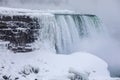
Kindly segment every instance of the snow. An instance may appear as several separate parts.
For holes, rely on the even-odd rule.
[[[105,62],[101,59],[89,53],[83,52],[77,52],[70,55],[65,55],[52,53],[48,51],[42,50],[37,50],[32,52],[26,53],[19,53],[15,54],[9,51],[1,52],[0,55],[0,79],[2,79],[2,76],[5,75],[10,76],[10,78],[15,79],[13,78],[19,77],[20,80],[31,80],[35,79],[42,80],[71,80],[69,79],[71,76],[75,77],[72,75],[78,74],[83,75],[81,76],[85,78],[84,79],[90,78],[88,79],[93,80],[93,79],[98,80],[100,77],[100,80],[103,76],[105,78],[101,80],[111,79],[109,73],[107,69],[107,63]],[[40,71],[37,73],[31,72],[32,68],[33,68]],[[25,71],[30,75],[26,75],[23,73]]]
[[[61,14],[65,13],[65,14],[69,13],[68,14],[72,13],[76,13],[74,11],[66,10],[43,10],[45,11],[41,10],[36,10],[28,9],[14,8],[0,7],[0,14],[2,14],[6,15],[4,14],[9,15],[25,15],[23,14],[30,15],[34,15],[35,16],[37,14],[45,15],[49,15],[57,13]]]

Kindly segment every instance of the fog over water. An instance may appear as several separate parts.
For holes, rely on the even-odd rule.
[[[90,41],[86,41],[84,44],[85,46],[81,50],[90,52],[100,57],[106,61],[109,65],[109,68],[111,72],[112,76],[120,76],[120,62],[119,64],[120,58],[120,14],[120,1],[118,0],[0,0],[1,1],[0,4],[1,6],[10,7],[24,8],[37,9],[47,10],[48,9],[68,9],[73,10],[79,13],[84,14],[95,14],[99,16],[107,29],[107,33],[108,33],[110,37],[101,37],[95,40]]]

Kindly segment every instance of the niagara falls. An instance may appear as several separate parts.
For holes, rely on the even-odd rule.
[[[120,18],[120,0],[105,0],[107,1],[101,0],[0,0],[0,80],[120,80],[120,62],[119,64],[120,58]]]

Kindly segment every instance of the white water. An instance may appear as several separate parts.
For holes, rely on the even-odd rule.
[[[73,49],[77,49],[78,45],[76,45],[80,43],[78,43],[80,40],[79,35],[76,27],[73,19],[71,16],[67,16],[61,15],[63,16],[56,16],[56,21],[58,25],[57,26],[57,31],[55,31],[59,34],[56,35],[56,46],[58,50],[58,53],[71,53],[75,50]]]
[[[61,31],[60,31],[56,33],[60,33],[59,32],[62,34],[60,35],[56,35],[60,38],[56,40],[58,41],[57,43],[62,45],[58,46],[60,45],[56,46],[58,47],[58,53],[70,53],[80,51],[82,46],[81,47],[82,41],[85,37],[86,38],[92,37],[96,38],[95,37],[100,35],[100,33],[101,31],[102,33],[102,29],[100,32],[100,29],[99,27],[103,27],[98,25],[101,23],[96,22],[98,23],[93,23],[94,21],[93,17],[86,16],[82,16],[76,15],[77,17],[81,17],[78,19],[82,19],[80,21],[76,20],[78,21],[77,23],[74,19],[73,20],[74,16],[66,16],[62,15],[61,18],[60,16],[58,21],[57,19],[58,24],[60,24],[60,26],[59,26]],[[61,50],[63,51],[59,51],[59,48],[63,49]],[[59,20],[61,20],[61,24],[60,22]],[[82,32],[82,34],[78,34],[80,33]],[[81,24],[82,22],[82,26]],[[61,36],[61,39],[60,37]],[[60,42],[62,43],[59,43]]]
[[[39,37],[37,43],[36,43],[40,49],[40,46],[45,46],[43,47],[49,50],[53,51],[57,53],[64,54],[72,53],[74,52],[81,51],[83,48],[83,44],[82,46],[84,39],[89,38],[93,39],[94,38],[97,36],[102,35],[100,34],[104,32],[101,29],[102,26],[100,26],[100,22],[98,18],[96,17],[98,16],[90,15],[86,15],[70,14],[52,14],[50,15],[43,15],[36,18],[38,18],[39,26],[40,24]]]

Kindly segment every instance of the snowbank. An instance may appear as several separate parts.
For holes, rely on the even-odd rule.
[[[30,15],[34,16],[32,15],[36,16],[36,14],[39,15],[37,14],[41,15],[45,15],[58,14],[56,13],[63,14],[70,14],[74,13],[75,15],[75,12],[74,11],[66,10],[43,10],[45,11],[41,10],[35,10],[29,9],[15,8],[10,8],[4,7],[0,7],[0,14],[5,14],[3,15],[7,14],[5,15],[12,15],[10,16],[15,15]]]
[[[93,79],[97,80],[103,78],[105,78],[101,80],[109,79],[110,78],[109,73],[107,69],[107,65],[104,61],[99,58],[88,53],[82,52],[72,53],[74,54],[68,55],[60,55],[52,53],[48,51],[44,51],[40,50],[41,51],[36,51],[24,54],[13,54],[12,52],[8,51],[1,53],[0,54],[0,79],[5,80],[2,78],[9,78],[13,80],[15,79],[22,80],[71,80],[75,78],[79,80],[81,78],[84,80],[89,80],[87,79],[93,80]]]

